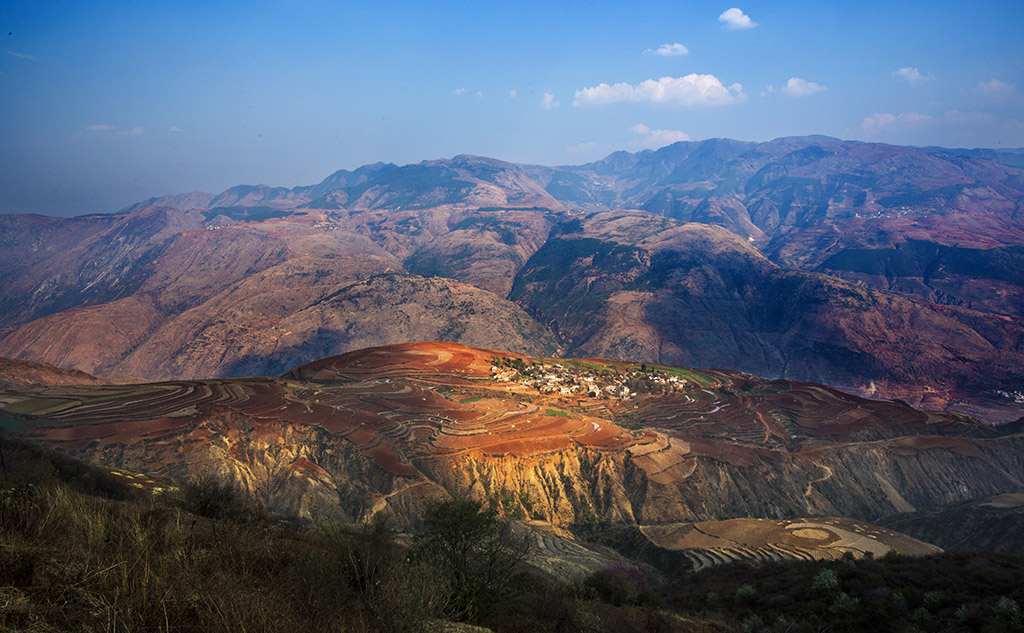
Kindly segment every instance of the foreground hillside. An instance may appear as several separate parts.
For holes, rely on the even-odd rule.
[[[199,631],[282,630],[368,632],[487,631],[449,619],[482,621],[502,631],[582,631],[596,618],[610,631],[641,632],[656,624],[661,631],[715,631],[712,625],[687,626],[676,616],[631,604],[603,603],[575,586],[554,583],[513,550],[500,549],[502,578],[488,577],[476,563],[480,536],[464,529],[454,535],[472,544],[471,564],[457,569],[475,582],[468,603],[452,567],[432,554],[428,539],[446,535],[439,525],[425,527],[411,546],[408,538],[397,539],[385,523],[362,527],[329,521],[301,522],[270,516],[255,504],[232,496],[231,490],[208,480],[175,489],[137,474],[91,468],[0,437],[6,465],[0,473],[0,626],[4,631]],[[440,508],[467,509],[490,539],[504,526],[475,505],[453,500]]]
[[[1024,490],[1023,436],[1012,427],[995,428],[958,414],[920,412],[897,402],[864,400],[820,385],[763,379],[747,374],[595,360],[573,361],[541,358],[432,342],[371,348],[301,366],[282,377],[176,382],[113,386],[53,387],[0,392],[0,420],[8,430],[93,463],[180,481],[208,475],[228,482],[273,511],[300,517],[333,516],[365,522],[384,515],[404,524],[415,524],[428,500],[456,491],[490,503],[504,514],[563,527],[603,523],[641,526],[642,538],[666,549],[710,551],[688,558],[694,566],[737,558],[837,557],[845,551],[884,553],[895,545],[861,526],[800,518],[834,516],[866,521],[989,495]],[[715,555],[729,541],[687,540],[694,523],[736,518],[786,519],[782,522],[705,526],[702,533],[750,533],[750,549]]]
[[[272,517],[213,482],[198,482],[176,489],[138,474],[92,468],[1,437],[6,466],[0,473],[0,584],[0,628],[21,631],[69,631],[116,630],[209,631],[241,630],[366,631],[630,632],[649,631],[700,633],[761,630],[934,631],[1020,631],[1024,560],[1013,555],[938,554],[917,558],[890,553],[874,560],[800,561],[720,565],[693,574],[674,564],[657,568],[613,558],[581,579],[547,575],[533,564],[545,560],[571,563],[573,549],[588,551],[577,542],[553,551],[527,547],[523,559],[502,548],[502,561],[519,562],[503,578],[481,576],[478,565],[466,567],[474,581],[470,612],[460,607],[452,568],[430,554],[430,539],[446,535],[457,538],[473,534],[464,527],[453,533],[442,531],[446,523],[429,522],[411,538],[396,535],[384,524],[360,527],[325,521],[298,522]],[[437,507],[450,511],[464,509],[490,529],[503,525],[473,504],[453,499]],[[489,628],[453,623],[447,618],[466,620]],[[482,552],[480,541],[473,541],[472,554]]]
[[[916,410],[898,402],[862,399],[822,385],[760,378],[746,373],[600,360],[565,360],[439,343],[412,343],[359,350],[296,367],[281,377],[123,384],[24,386],[0,391],[0,505],[0,593],[8,606],[0,612],[0,626],[17,630],[163,629],[218,630],[340,627],[352,631],[456,631],[437,617],[474,621],[499,631],[625,631],[751,631],[770,627],[864,631],[1019,630],[1020,558],[952,554],[878,524],[898,525],[966,549],[1014,547],[1020,513],[1001,512],[1002,538],[977,519],[944,531],[942,516],[968,516],[991,495],[1004,506],[1024,493],[1024,437],[1015,424],[996,428],[964,415]],[[444,539],[463,539],[476,524],[487,530],[471,549],[478,560],[467,577],[442,555]],[[93,467],[35,448],[41,444],[97,466]]]

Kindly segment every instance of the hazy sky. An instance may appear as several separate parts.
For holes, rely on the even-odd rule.
[[[621,149],[653,148],[678,140],[723,137],[754,141],[807,133],[904,144],[967,147],[1022,147],[1024,138],[1024,2],[963,0],[826,2],[556,2],[321,2],[316,0],[269,2],[79,2],[6,0],[0,12],[0,211],[67,215],[113,211],[151,196],[195,190],[218,192],[234,184],[313,185],[335,170],[380,161],[402,164],[466,153],[541,164],[579,164]]]

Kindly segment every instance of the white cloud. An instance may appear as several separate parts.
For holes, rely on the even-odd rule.
[[[115,137],[140,137],[144,135],[144,128],[137,126],[127,130],[118,130],[116,126],[107,124],[93,124],[85,127],[84,131],[88,133],[103,134],[109,133]]]
[[[544,109],[551,109],[559,106],[561,102],[555,100],[555,96],[553,93],[545,92],[543,96],[542,102]]]
[[[904,67],[893,72],[893,75],[907,80],[912,85],[934,80],[935,76],[931,73],[923,74],[915,67]]]
[[[511,98],[516,98],[517,96],[517,90],[513,89],[512,89],[508,91],[510,99]]]
[[[758,25],[750,19],[751,18],[738,8],[730,8],[722,13],[718,18],[725,28],[732,30],[741,30],[753,28]]]
[[[601,147],[596,142],[590,141],[586,141],[571,145],[566,147],[566,153],[571,154],[583,154],[593,152]]]
[[[760,94],[761,97],[765,97],[777,91],[771,84],[767,84]]]
[[[666,43],[661,45],[658,49],[647,49],[644,54],[651,54],[668,57],[686,55],[689,53],[688,48],[679,42],[670,44]]]
[[[689,135],[679,130],[667,130],[661,129],[653,130],[644,124],[640,123],[629,128],[629,130],[638,134],[642,137],[642,142],[645,147],[657,148],[677,142],[691,140]]]
[[[648,79],[636,85],[621,83],[610,85],[605,83],[575,91],[574,106],[601,105],[619,102],[640,102],[687,106],[712,106],[727,105],[742,102],[746,99],[741,85],[737,83],[727,87],[714,75],[691,74],[680,78],[664,77],[658,80]]]
[[[179,133],[183,132],[183,129],[177,126],[171,126],[168,130],[168,132],[175,133]]]
[[[979,82],[978,87],[979,91],[985,96],[994,100],[1005,100],[1009,98],[1015,93],[1016,89],[1015,85],[1001,81],[994,78],[988,81]]]
[[[481,91],[473,91],[467,88],[463,87],[459,87],[452,91],[452,94],[458,96],[462,95],[471,94],[479,98],[484,96]]]
[[[793,77],[788,80],[785,86],[781,87],[780,91],[787,96],[794,98],[799,98],[811,95],[827,89],[822,85],[799,78]]]
[[[27,54],[14,51],[7,51],[7,54],[19,58],[29,60],[33,60],[37,59],[34,56]]]
[[[897,119],[896,115],[889,113],[874,113],[869,116],[864,118],[861,125],[862,129],[869,131],[879,130],[893,125]]]
[[[907,112],[896,115],[889,113],[875,113],[863,119],[861,128],[866,131],[872,132],[925,125],[935,122],[935,118],[929,115],[915,112]]]

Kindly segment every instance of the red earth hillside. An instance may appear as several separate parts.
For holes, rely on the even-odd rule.
[[[281,377],[26,389],[0,392],[0,424],[31,439],[103,465],[179,479],[211,471],[230,478],[265,503],[302,514],[332,508],[361,518],[386,510],[404,516],[441,488],[461,488],[500,501],[504,510],[566,524],[591,516],[634,522],[704,520],[740,514],[749,516],[835,514],[872,518],[955,499],[1018,489],[1021,439],[962,415],[919,411],[895,402],[866,400],[818,385],[757,378],[747,374],[606,361],[537,358],[446,343],[414,343],[365,349],[307,364]]]

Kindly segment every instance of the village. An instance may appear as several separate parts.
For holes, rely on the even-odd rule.
[[[1002,397],[1013,401],[1017,403],[1024,403],[1024,390],[1008,391],[1010,390],[996,390],[996,394]]]
[[[627,369],[623,371],[611,371],[603,367],[591,369],[584,365],[571,364],[526,362],[518,358],[494,358],[492,364],[493,379],[498,382],[517,383],[537,390],[540,394],[577,395],[598,399],[627,399],[642,394],[662,394],[682,391],[691,384],[687,379],[641,365],[639,369]]]

